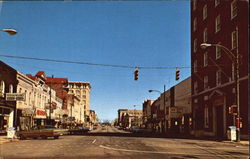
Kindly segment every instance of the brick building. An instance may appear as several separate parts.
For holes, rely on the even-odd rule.
[[[15,126],[15,121],[16,105],[16,101],[6,101],[5,96],[6,98],[6,93],[16,93],[17,83],[18,83],[17,78],[17,71],[8,65],[1,61],[0,62],[0,133],[6,133],[6,130],[7,128]]]
[[[235,57],[238,52],[240,56],[239,77],[240,87],[239,91],[240,101],[240,116],[242,120],[241,127],[242,138],[246,138],[248,133],[248,76],[249,36],[249,23],[248,25],[249,14],[248,1],[228,0],[229,1],[215,0],[206,1],[198,0],[191,0],[191,42],[192,86],[192,100],[193,134],[197,136],[211,136],[219,138],[225,138],[227,135],[227,130],[230,125],[235,125],[236,121],[235,116],[229,113],[229,107],[236,104],[236,86],[235,77],[236,67],[234,64],[233,59],[227,53],[228,51],[219,46],[203,49],[199,46],[203,43],[224,45]]]

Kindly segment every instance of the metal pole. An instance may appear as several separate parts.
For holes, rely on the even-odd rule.
[[[51,107],[52,101],[51,88],[53,78],[53,74],[52,77],[50,84],[50,89],[49,94],[50,92],[49,96],[50,95],[49,110],[49,126],[51,123]]]
[[[236,41],[237,40],[236,61],[236,80],[235,78],[236,82],[236,91],[237,95],[236,93],[237,99],[237,116],[238,120],[236,121],[239,122],[235,125],[237,125],[237,140],[239,143],[240,139],[240,96],[239,96],[240,94],[239,89],[240,91],[239,75],[239,59],[238,44],[239,46],[238,42],[239,38],[238,40],[238,27],[236,27],[236,37],[237,35],[236,39],[237,37]]]

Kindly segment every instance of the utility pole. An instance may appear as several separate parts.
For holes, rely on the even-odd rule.
[[[50,97],[49,108],[49,125],[51,125],[51,112],[52,114],[51,110],[52,100],[51,89],[53,77],[53,76],[52,74],[52,78],[50,82],[50,89],[49,93]]]

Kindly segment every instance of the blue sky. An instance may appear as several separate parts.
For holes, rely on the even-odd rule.
[[[61,1],[39,2],[40,1],[32,2],[28,1],[24,2],[8,2],[0,2],[0,28],[15,28],[19,33],[13,37],[0,32],[0,54],[5,55],[22,56],[95,63],[106,64],[155,67],[159,66],[166,67],[190,67],[190,1],[107,1],[99,2],[91,1],[85,2],[81,1],[65,2]],[[167,89],[190,76],[190,68],[180,69],[180,80],[175,82],[175,69],[150,70],[144,69],[139,69],[139,80],[134,82],[133,69],[70,64],[14,59],[0,57],[0,59],[17,70],[26,74],[30,73],[33,74],[40,70],[46,71],[46,76],[65,77],[72,81],[83,81],[90,82],[92,87],[91,92],[91,109],[96,110],[100,119],[107,119],[111,120],[117,117],[117,110],[121,108],[134,109],[133,105],[137,105],[135,109],[142,109],[141,105],[145,99],[156,99],[159,94],[155,93],[148,93],[149,88],[163,91],[163,85],[166,84]]]

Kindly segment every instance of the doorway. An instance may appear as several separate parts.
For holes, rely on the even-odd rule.
[[[223,131],[224,127],[223,114],[223,106],[221,105],[217,106],[216,107],[216,136],[218,139],[222,139],[224,134]]]

